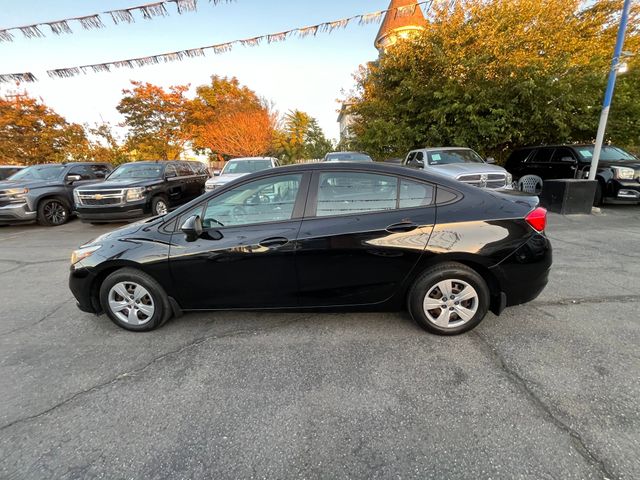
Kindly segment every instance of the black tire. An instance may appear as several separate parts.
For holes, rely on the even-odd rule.
[[[167,294],[157,281],[147,274],[136,269],[127,267],[118,270],[110,274],[102,283],[99,294],[102,309],[117,326],[135,332],[146,332],[159,328],[171,317],[172,311]],[[125,305],[124,310],[119,311],[120,315],[110,307],[109,297],[113,288],[120,284],[135,284],[143,287],[148,294],[148,298],[144,297],[140,300],[153,307],[153,314],[147,317],[139,312],[135,313],[137,320],[144,323],[136,324],[124,320],[120,317],[129,315],[129,309]],[[121,298],[114,292],[114,300]],[[126,298],[122,303],[127,303]]]
[[[169,203],[166,197],[162,195],[159,195],[152,198],[151,203],[151,214],[154,216],[159,215],[163,215],[169,212]],[[162,210],[161,206],[164,206],[164,210]]]
[[[457,335],[475,328],[482,320],[488,311],[490,300],[490,294],[489,289],[482,276],[472,269],[462,264],[451,262],[447,262],[431,267],[418,277],[409,292],[407,300],[409,312],[416,323],[429,332],[440,335]],[[440,296],[438,283],[451,280],[452,292],[455,299],[448,298],[446,305]],[[475,295],[473,299],[455,303],[457,299],[456,295],[462,292],[465,283],[472,287]],[[437,325],[433,320],[436,313],[442,313],[447,315],[446,321],[452,325],[446,327]],[[439,304],[435,309],[425,310],[424,303],[427,299],[427,293],[432,301]],[[458,316],[458,308],[464,316],[475,310],[474,314],[470,319],[466,320]]]
[[[70,208],[64,200],[57,198],[50,198],[41,201],[38,205],[37,214],[37,220],[40,225],[45,226],[59,226],[68,222],[71,214]]]
[[[602,185],[600,181],[598,181],[596,186],[596,190],[594,200],[594,206],[598,207],[602,206],[603,202],[603,190]]]

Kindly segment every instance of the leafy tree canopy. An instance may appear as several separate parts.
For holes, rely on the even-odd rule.
[[[357,86],[351,110],[355,115],[353,148],[367,151],[378,157],[403,156],[409,149],[425,146],[467,146],[498,156],[507,149],[516,145],[576,141],[591,141],[595,135],[610,59],[615,41],[620,3],[614,0],[596,0],[584,8],[584,2],[576,0],[459,0],[453,9],[448,8],[448,2],[435,2],[427,29],[417,37],[400,42],[356,74]],[[640,144],[639,105],[636,94],[640,90],[639,57],[629,59],[630,73],[619,78],[608,135],[610,139],[622,145]],[[637,51],[640,44],[639,7],[635,4],[624,50]]]

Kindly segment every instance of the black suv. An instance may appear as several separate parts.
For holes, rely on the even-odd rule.
[[[37,221],[42,225],[49,226],[55,226],[65,224],[69,219],[73,209],[73,192],[78,186],[95,183],[105,178],[112,169],[112,165],[105,163],[88,163],[47,164],[35,165],[23,169],[13,175],[7,180],[0,182],[0,224]]]
[[[550,179],[570,179],[574,178],[583,179],[588,177],[594,150],[594,144],[584,144],[582,145],[567,145],[527,147],[514,150],[506,162],[506,168],[513,176],[516,181],[526,175],[533,175],[539,177],[542,181]],[[640,203],[640,159],[618,147],[603,145],[596,177],[598,182],[594,204],[599,205],[605,202],[610,203]]]
[[[101,184],[85,186],[74,191],[75,206],[79,217],[83,222],[100,223],[133,219],[146,215],[164,215],[173,207],[181,205],[201,195],[204,191],[204,185],[209,176],[206,166],[199,162],[175,161],[146,161],[129,163],[118,166]]]

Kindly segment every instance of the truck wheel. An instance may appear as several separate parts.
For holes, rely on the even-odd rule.
[[[39,224],[45,226],[57,226],[65,224],[69,220],[70,214],[70,209],[63,200],[53,198],[43,200],[39,203],[38,208],[37,219]]]
[[[151,204],[151,212],[153,216],[161,215],[165,215],[169,212],[169,208],[168,201],[165,196],[157,196],[152,199]]]

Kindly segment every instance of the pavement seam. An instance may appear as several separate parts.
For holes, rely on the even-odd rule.
[[[563,299],[551,301],[532,301],[529,305],[534,307],[539,306],[564,306],[569,305],[592,304],[596,304],[612,302],[621,303],[633,303],[640,300],[640,295],[612,295],[614,296],[590,297],[586,297],[570,299]]]
[[[260,333],[265,333],[278,328],[284,326],[298,322],[302,318],[307,317],[296,317],[295,319],[289,320],[272,325],[266,328],[258,329],[241,329],[221,334],[206,335],[198,338],[175,349],[153,358],[145,364],[130,371],[121,373],[110,379],[101,383],[75,393],[58,403],[39,413],[20,418],[13,421],[0,427],[0,431],[2,431],[16,425],[40,418],[75,400],[80,397],[93,393],[118,382],[134,376],[143,372],[153,365],[161,361],[170,357],[179,355],[184,352],[205,343],[210,340],[216,340],[230,337],[248,335],[254,335]]]
[[[0,335],[8,335],[22,330],[27,329],[39,324],[49,318],[60,310],[65,305],[72,300],[72,298],[68,298],[59,304],[51,311],[46,314],[38,320],[36,322],[25,325],[20,326],[8,331],[0,332]]]
[[[578,432],[563,421],[553,412],[552,407],[546,404],[531,388],[528,381],[523,378],[517,371],[507,365],[506,361],[494,346],[490,344],[486,337],[485,337],[477,331],[472,332],[474,336],[479,339],[483,348],[507,377],[514,386],[527,397],[531,404],[539,410],[560,430],[571,437],[571,442],[577,452],[590,464],[599,470],[600,474],[606,479],[618,478],[610,472],[602,459],[598,458],[589,448]]]

